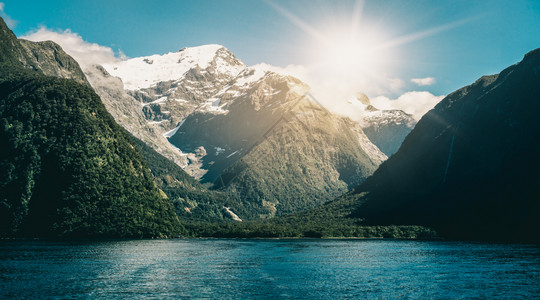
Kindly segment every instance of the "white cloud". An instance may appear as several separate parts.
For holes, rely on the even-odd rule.
[[[445,97],[444,95],[436,96],[426,91],[411,91],[403,94],[396,99],[389,99],[388,97],[382,96],[376,97],[371,100],[372,105],[380,109],[395,109],[402,110],[408,114],[412,114],[414,119],[418,120],[427,112]]]
[[[411,79],[411,83],[412,82],[420,86],[424,86],[433,85],[435,82],[436,84],[436,79],[433,77],[428,77],[424,78],[415,78]]]
[[[61,46],[65,52],[71,56],[83,67],[90,65],[97,64],[112,63],[121,60],[115,56],[114,51],[109,47],[103,46],[85,41],[83,39],[79,34],[71,32],[71,30],[67,29],[63,31],[54,31],[44,27],[43,27],[38,30],[27,34],[21,38],[33,41],[45,41],[50,40],[55,42]],[[121,57],[126,55],[120,52]]]
[[[401,94],[405,85],[404,81],[400,79],[381,75],[377,77],[374,74],[374,77],[348,81],[346,80],[341,81],[330,78],[314,77],[308,77],[306,81],[312,89],[313,94],[325,107],[334,112],[349,117],[354,120],[358,119],[361,113],[355,109],[351,109],[350,100],[352,98],[360,92],[367,95],[396,94]]]
[[[293,76],[308,84],[311,88],[312,95],[323,105],[332,112],[345,116],[357,121],[361,120],[364,108],[354,106],[355,102],[350,101],[359,92],[374,95],[378,95],[391,93],[397,95],[402,94],[405,87],[405,82],[401,79],[383,75],[361,78],[355,78],[347,80],[329,78],[316,69],[315,70],[301,65],[289,65],[285,67],[278,67],[264,63],[253,66],[258,67],[284,75]],[[408,113],[412,114],[418,119],[438,102],[443,96],[438,97],[426,92],[410,92],[403,95],[397,99],[402,101],[396,102],[386,97],[377,96],[378,106],[372,100],[372,104],[379,109],[401,109]],[[383,99],[387,99],[391,103],[386,103]],[[411,101],[413,97],[418,101]],[[428,107],[423,110],[422,106]]]
[[[1,2],[0,3],[0,17],[2,17],[9,28],[14,29],[16,26],[18,22],[10,17],[10,16],[6,14],[4,9],[5,7],[5,3]]]
[[[254,68],[258,68],[274,72],[279,74],[296,77],[297,78],[303,81],[307,82],[308,75],[308,71],[307,70],[304,66],[300,65],[294,65],[292,64],[285,67],[281,67],[270,65],[266,63],[260,63],[253,66]]]
[[[388,82],[390,90],[392,91],[396,91],[400,90],[405,87],[405,83],[402,79],[396,78],[386,78],[387,83]]]

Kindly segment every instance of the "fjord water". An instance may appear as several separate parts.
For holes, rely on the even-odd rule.
[[[505,298],[540,298],[540,247],[532,245],[509,245],[451,242],[384,240],[308,240],[179,239],[173,240],[88,241],[80,242],[14,241],[0,241],[0,298],[16,297],[29,298],[130,298],[134,297],[165,298],[191,297],[200,298],[277,298],[390,298],[401,297],[424,298]]]

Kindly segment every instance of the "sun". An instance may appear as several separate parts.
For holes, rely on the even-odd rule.
[[[347,77],[353,77],[378,74],[385,71],[386,63],[390,60],[389,53],[378,46],[382,44],[382,34],[377,34],[365,30],[361,32],[346,27],[337,29],[325,34],[323,41],[318,41],[317,45],[313,47],[312,60],[317,65],[330,76]]]
[[[350,10],[338,12],[337,14],[328,13],[327,17],[304,21],[297,16],[271,0],[265,0],[266,3],[286,18],[305,33],[302,49],[308,49],[300,59],[312,75],[328,79],[325,81],[337,81],[343,84],[348,83],[359,88],[365,87],[373,82],[378,82],[387,72],[391,73],[392,63],[397,63],[391,49],[401,41],[393,41],[386,33],[380,22],[374,22],[370,25],[370,20],[363,17],[364,0],[356,0]]]
[[[483,16],[474,16],[433,27],[425,28],[419,31],[407,33],[402,32],[403,28],[399,29],[389,27],[396,22],[386,21],[363,15],[365,0],[355,0],[353,6],[347,6],[347,10],[332,10],[332,5],[321,10],[323,14],[316,14],[317,18],[304,20],[271,0],[262,0],[303,32],[303,36],[298,38],[301,50],[298,59],[305,68],[304,78],[308,78],[310,82],[316,82],[342,90],[364,91],[369,93],[378,94],[399,90],[403,85],[403,81],[395,76],[403,71],[404,65],[411,63],[405,58],[410,52],[400,47],[406,44],[412,43],[477,20]]]

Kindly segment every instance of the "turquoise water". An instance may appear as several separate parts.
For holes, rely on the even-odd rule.
[[[540,247],[528,245],[507,245],[472,243],[383,240],[308,240],[179,239],[175,240],[148,240],[89,242],[0,241],[0,298],[14,297],[27,298],[177,298],[182,297],[205,298],[391,298],[540,298]]]

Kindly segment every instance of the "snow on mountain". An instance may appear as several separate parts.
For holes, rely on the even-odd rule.
[[[348,101],[358,112],[359,116],[356,118],[369,140],[379,148],[385,155],[390,156],[396,152],[407,135],[414,127],[416,122],[412,116],[400,110],[380,110],[373,106],[367,96],[361,92],[356,96]]]
[[[263,64],[248,67],[223,46],[217,44],[183,49],[177,52],[130,59],[90,70],[86,72],[116,119],[136,136],[183,167],[190,175],[218,188],[230,189],[236,200],[254,208],[241,217],[253,218],[291,212],[312,207],[330,200],[361,182],[375,171],[378,165],[387,158],[368,138],[358,123],[327,111],[308,93],[310,87],[295,77],[277,72],[275,67]],[[286,178],[297,178],[309,178],[298,195],[289,192],[297,189],[298,182]],[[226,177],[232,169],[243,174]],[[233,187],[224,186],[230,183],[234,181]],[[244,166],[245,158],[250,163]],[[269,200],[259,201],[261,197]],[[287,164],[296,166],[291,169]]]
[[[231,76],[236,76],[241,70],[245,69],[245,65],[238,60],[237,63],[231,64],[226,55],[220,55],[220,51],[227,51],[224,47],[220,45],[213,44],[196,47],[184,48],[177,52],[173,52],[162,55],[156,55],[134,58],[114,64],[107,64],[102,66],[112,75],[121,78],[124,83],[125,89],[132,90],[137,90],[149,88],[163,82],[181,79],[187,71],[197,67],[203,70],[211,67],[212,62],[215,62],[214,71],[218,74],[223,74]]]
[[[250,109],[257,113],[272,115],[284,112],[285,106],[292,105],[293,100],[303,96],[311,88],[299,80],[286,74],[276,73],[276,68],[266,64],[247,66],[225,47],[218,45],[206,45],[197,47],[185,48],[177,52],[131,59],[103,66],[106,71],[123,82],[125,91],[132,99],[139,102],[138,106],[148,125],[156,129],[156,133],[172,142],[180,135],[194,134],[201,137],[211,136],[212,132],[201,130],[206,127],[197,122],[206,122],[221,115],[224,119],[241,118],[232,122],[237,130]],[[173,143],[182,150],[180,159],[188,159],[186,170],[195,177],[210,176],[206,173],[214,156],[218,157],[223,152],[223,159],[230,158],[236,153],[247,154],[241,148],[250,148],[232,146],[231,140],[239,137],[230,136],[224,140],[215,141],[212,145],[194,145],[194,147],[182,147],[177,143]],[[367,152],[370,160],[377,164],[386,158],[358,127],[356,131],[358,145]],[[223,151],[206,151],[212,147]],[[232,116],[226,117],[232,110],[237,110]],[[213,168],[221,170],[216,164]],[[226,132],[225,135],[235,134]]]
[[[235,83],[238,87],[242,87],[255,83],[264,77],[268,70],[253,66],[255,67],[250,67],[245,69],[237,78]]]
[[[164,137],[169,138],[176,134],[176,133],[183,124],[186,121],[184,120],[178,124],[175,128],[163,134]]]
[[[227,106],[230,100],[242,95],[251,84],[261,79],[264,75],[265,71],[248,67],[232,53],[221,45],[206,45],[197,47],[186,48],[174,53],[136,58],[104,66],[110,74],[121,79],[128,94],[139,101],[147,122],[157,127],[164,133],[168,132],[177,127],[180,122],[195,111],[202,111],[217,114],[227,113]]]
[[[103,66],[109,74],[121,79],[127,92],[140,101],[144,113],[149,123],[159,126],[167,132],[177,127],[178,123],[194,111],[204,111],[218,114],[227,113],[227,106],[230,100],[241,96],[256,83],[262,80],[269,74],[275,74],[271,65],[261,64],[249,67],[223,46],[214,44],[196,47],[184,48],[178,52],[135,58],[113,64],[108,64]],[[264,93],[268,95],[279,93],[279,90],[269,90]],[[291,80],[292,85],[296,80]]]

